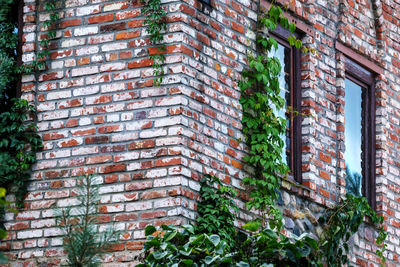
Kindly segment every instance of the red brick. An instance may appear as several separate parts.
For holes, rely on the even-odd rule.
[[[97,144],[108,143],[109,141],[109,137],[107,136],[94,136],[92,137],[86,137],[85,140],[85,144]]]
[[[102,156],[98,156],[88,157],[86,160],[86,164],[94,164],[103,163],[107,162],[112,161],[112,156],[110,155],[104,155]]]
[[[82,20],[80,19],[72,19],[68,20],[64,20],[58,24],[57,28],[64,28],[73,26],[77,26],[82,24]]]
[[[319,158],[323,161],[329,163],[331,163],[331,156],[326,154],[322,152],[319,153]]]
[[[118,23],[104,25],[101,25],[100,27],[100,31],[101,33],[110,32],[121,31],[126,29],[126,24],[125,22],[122,22]]]
[[[155,167],[168,166],[172,165],[176,165],[181,164],[181,158],[170,158],[166,159],[162,159],[156,160],[155,165]]]
[[[134,61],[128,63],[128,68],[137,68],[148,67],[152,65],[153,64],[153,60],[150,60],[149,58],[145,58],[147,59],[143,59]]]
[[[166,215],[166,211],[162,210],[163,211],[159,211],[149,212],[141,213],[140,217],[143,219],[151,219],[159,217],[165,217]]]
[[[140,30],[136,30],[138,31],[134,31],[118,33],[116,35],[116,40],[132,39],[133,38],[139,37],[141,32]]]
[[[98,16],[89,17],[88,20],[89,24],[96,23],[100,23],[113,21],[114,19],[114,14],[112,13],[107,14]]]

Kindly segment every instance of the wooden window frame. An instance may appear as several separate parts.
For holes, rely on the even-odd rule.
[[[354,61],[346,57],[345,64],[346,74],[346,78],[360,86],[363,90],[362,95],[362,158],[361,156],[362,164],[362,195],[366,197],[370,205],[374,210],[376,207],[376,152],[376,130],[375,121],[376,117],[375,96],[375,74],[358,64]],[[345,92],[346,94],[346,87]]]
[[[301,111],[301,70],[300,66],[301,62],[301,51],[292,46],[289,46],[288,37],[292,35],[299,39],[301,37],[299,33],[290,34],[290,32],[278,25],[278,27],[272,32],[270,34],[278,43],[287,48],[290,49],[290,70],[289,74],[290,80],[290,101],[289,105],[296,111]],[[301,147],[302,143],[301,132],[301,115],[295,115],[291,111],[289,115],[290,117],[289,127],[290,133],[290,173],[295,181],[302,184],[301,153]]]

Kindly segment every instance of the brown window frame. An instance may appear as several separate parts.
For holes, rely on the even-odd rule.
[[[269,34],[280,44],[290,50],[290,74],[289,72],[290,82],[289,86],[290,90],[290,103],[286,103],[289,107],[290,105],[294,111],[301,111],[301,76],[300,72],[301,70],[300,66],[301,62],[301,51],[290,45],[287,38],[292,35],[299,39],[301,38],[300,34],[296,32],[292,34],[287,30],[278,25],[276,29]],[[302,142],[301,135],[301,116],[290,112],[289,114],[290,120],[289,124],[290,134],[290,164],[288,164],[290,170],[290,174],[297,183],[302,183],[301,153],[301,146]]]
[[[375,121],[376,117],[375,96],[375,73],[368,70],[346,56],[345,64],[346,78],[360,86],[363,90],[362,97],[362,158],[361,156],[362,164],[362,195],[367,198],[368,202],[374,210],[376,207],[376,152],[376,130]],[[346,94],[346,87],[345,92]]]

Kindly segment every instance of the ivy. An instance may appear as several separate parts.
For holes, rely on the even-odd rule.
[[[156,76],[154,83],[155,86],[160,86],[165,75],[163,67],[165,60],[164,54],[166,51],[166,47],[163,43],[164,36],[162,32],[166,30],[167,26],[166,21],[166,13],[161,4],[161,0],[146,0],[143,8],[142,9],[142,13],[147,15],[144,24],[148,26],[146,29],[150,36],[150,40],[153,45],[157,48],[153,54],[150,54],[150,59],[153,60],[153,75]]]
[[[35,60],[29,64],[23,64],[19,67],[18,71],[21,73],[30,73],[35,70],[41,70],[45,69],[46,65],[46,60],[50,55],[49,49],[50,41],[56,37],[56,30],[55,25],[59,18],[59,13],[55,12],[56,6],[56,0],[46,0],[44,3],[44,10],[49,13],[49,18],[43,22],[42,26],[47,30],[47,34],[40,39],[40,43],[41,47],[39,51],[37,52]]]
[[[228,186],[224,186],[220,180],[216,177],[207,175],[201,180],[201,188],[200,190],[201,200],[198,205],[198,214],[197,223],[195,229],[196,233],[208,233],[221,235],[219,236],[227,242],[228,249],[235,243],[234,238],[236,234],[236,229],[234,223],[236,218],[235,214],[238,212],[238,208],[232,199],[233,199],[237,196],[237,192],[232,188]]]
[[[22,201],[25,196],[30,175],[30,169],[32,165],[36,160],[36,152],[42,148],[42,142],[40,137],[36,133],[36,126],[26,122],[28,118],[35,110],[33,106],[28,104],[27,100],[19,99],[13,99],[14,103],[9,112],[0,113],[0,187],[7,187],[11,192],[15,193],[18,204],[22,207]]]
[[[356,233],[366,217],[368,218],[373,225],[379,225],[378,230],[378,235],[376,242],[380,247],[376,252],[384,265],[385,259],[383,252],[386,248],[386,244],[384,244],[387,234],[383,227],[384,217],[378,216],[374,210],[370,207],[366,198],[365,197],[355,196],[351,194],[347,194],[345,199],[342,199],[339,205],[334,206],[326,210],[325,215],[319,218],[319,222],[324,228],[324,233],[320,241],[320,248],[319,257],[323,259],[325,262],[329,262],[331,267],[339,267],[350,263],[348,257],[350,250],[348,243],[351,236]]]

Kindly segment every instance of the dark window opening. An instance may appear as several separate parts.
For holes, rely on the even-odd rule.
[[[347,192],[360,196],[365,196],[368,200],[371,207],[375,209],[375,197],[376,193],[375,184],[375,101],[374,78],[373,74],[355,63],[351,59],[346,59],[345,102],[345,151],[344,155],[346,167],[346,188]]]
[[[281,74],[279,78],[280,91],[280,95],[285,101],[285,108],[277,113],[287,119],[286,131],[283,137],[285,143],[282,157],[289,167],[291,174],[296,181],[300,183],[302,182],[301,171],[301,125],[300,106],[301,91],[300,90],[300,51],[294,47],[290,46],[287,40],[291,34],[282,27],[279,27],[270,35],[278,41],[278,50],[272,52],[274,56],[278,58],[281,64]],[[298,38],[301,37],[297,34],[293,34]]]
[[[211,0],[199,0],[200,2],[206,4],[204,5],[210,6],[211,4]]]

